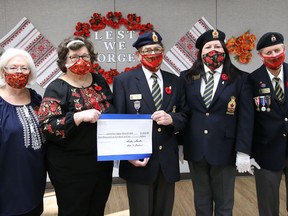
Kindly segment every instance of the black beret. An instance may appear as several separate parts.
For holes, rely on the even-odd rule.
[[[277,32],[267,32],[269,33],[265,33],[259,40],[257,44],[257,45],[256,49],[259,50],[266,47],[284,43],[284,38],[282,34]]]
[[[224,42],[225,38],[225,33],[221,31],[216,29],[211,29],[213,30],[209,30],[204,33],[197,38],[196,43],[195,45],[197,49],[201,49],[206,43],[215,40],[219,40]]]
[[[138,39],[134,42],[132,46],[136,48],[137,49],[141,48],[142,46],[154,44],[158,44],[163,45],[161,44],[162,38],[159,33],[158,33],[155,31],[152,31],[144,33],[138,37]]]

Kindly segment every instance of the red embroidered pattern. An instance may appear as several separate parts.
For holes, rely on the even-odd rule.
[[[52,98],[44,98],[38,111],[38,116],[40,121],[45,119],[44,124],[45,122],[45,125],[43,129],[45,132],[45,130],[49,132],[51,134],[56,134],[56,136],[60,136],[63,138],[65,137],[64,130],[59,130],[53,129],[53,127],[51,123],[47,123],[51,120],[50,119],[49,117],[62,115],[62,111],[60,106],[59,104],[59,100]],[[57,120],[56,122],[56,126],[60,125],[64,125],[65,121],[65,117],[61,117],[63,118]]]
[[[52,116],[57,115],[61,115],[62,113],[61,107],[60,107],[59,103],[60,101],[53,98],[44,98],[38,111],[38,113],[39,119],[43,119]]]
[[[105,111],[110,105],[108,101],[107,103],[107,98],[102,91],[98,90],[95,90],[97,85],[95,83],[94,85],[87,88],[81,89],[80,88],[80,93],[83,99],[83,101],[84,105],[81,105],[79,102],[80,95],[78,99],[74,99],[75,105],[75,109],[80,110],[85,106],[88,109],[94,108],[100,111]],[[73,96],[77,98],[78,96],[77,94],[73,94]],[[71,91],[76,91],[76,89],[71,89]]]

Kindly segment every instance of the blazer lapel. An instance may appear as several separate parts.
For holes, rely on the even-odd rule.
[[[162,97],[163,99],[161,109],[166,110],[166,109],[171,101],[171,97],[173,93],[173,91],[175,88],[171,79],[171,77],[170,79],[167,75],[166,77],[166,74],[161,72],[163,79],[163,97]],[[167,92],[166,88],[171,88],[171,92],[169,95]]]
[[[216,102],[214,101],[218,101],[217,100],[222,93],[225,88],[228,84],[228,81],[221,80],[223,79],[220,77],[217,87],[217,88],[211,103],[210,106],[211,107],[214,105],[212,104]]]
[[[206,106],[204,102],[203,98],[201,94],[201,83],[203,78],[202,76],[198,79],[196,79],[191,82],[193,82],[194,90],[197,94],[197,97],[202,106],[206,109]]]
[[[287,87],[288,81],[288,66],[285,62],[283,65],[284,81],[284,87],[285,103],[285,111],[287,111],[288,109],[288,85]]]

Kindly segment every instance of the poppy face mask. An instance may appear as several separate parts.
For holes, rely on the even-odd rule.
[[[203,63],[213,71],[214,70],[218,68],[224,63],[225,57],[225,53],[219,52],[215,50],[213,50],[203,55],[202,60],[203,58]]]

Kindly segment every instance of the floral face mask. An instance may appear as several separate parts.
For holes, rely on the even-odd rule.
[[[27,85],[29,77],[29,72],[28,74],[18,73],[12,73],[12,74],[4,72],[6,73],[4,73],[5,79],[7,84],[12,87],[17,89],[21,89],[25,87]]]
[[[203,63],[213,71],[214,70],[220,67],[223,63],[225,59],[225,53],[222,53],[215,50],[213,50],[207,53],[202,56],[203,60]]]
[[[261,56],[262,58],[263,63],[266,67],[271,69],[274,70],[278,69],[283,63],[285,59],[285,52],[280,53],[279,55],[271,57],[267,57]]]
[[[92,66],[91,62],[83,60],[82,58],[78,58],[80,59],[74,63],[69,67],[67,68],[73,73],[79,75],[84,75],[92,71]]]
[[[142,57],[141,60],[142,65],[150,71],[152,72],[156,72],[159,68],[162,63],[163,59],[163,53],[159,53],[161,54],[141,54]]]

